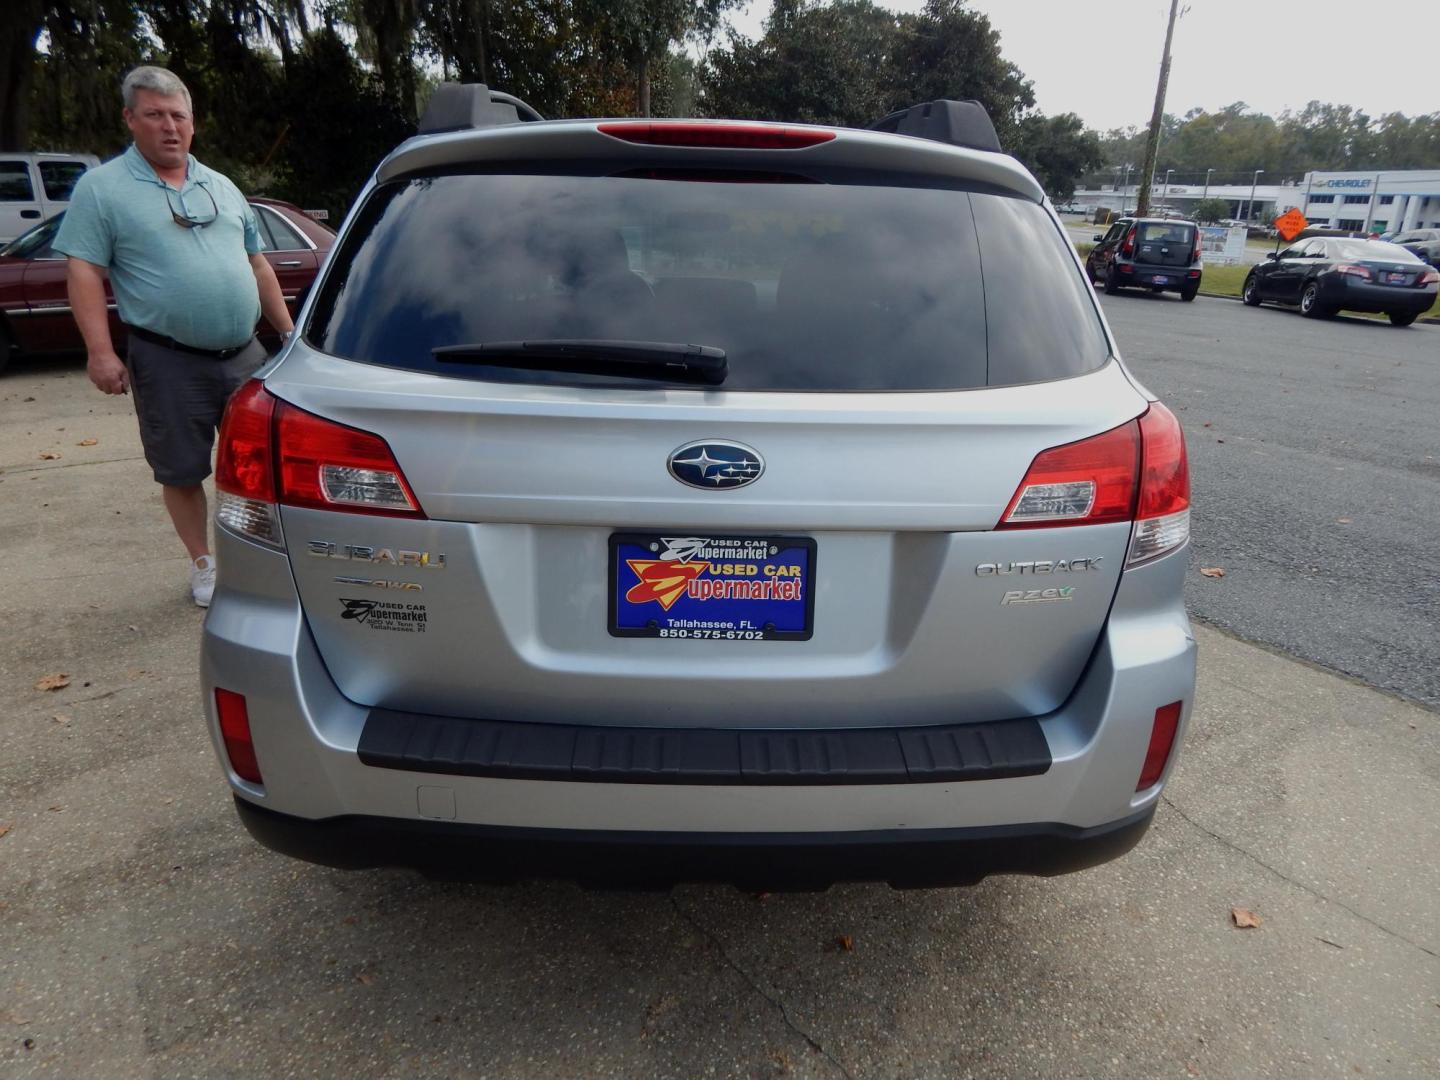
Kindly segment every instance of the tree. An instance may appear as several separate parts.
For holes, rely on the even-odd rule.
[[[1103,163],[1099,136],[1086,129],[1079,115],[1069,113],[1048,117],[1036,113],[1022,117],[1014,129],[1016,133],[1010,151],[1030,169],[1052,200],[1058,203],[1070,202],[1080,178]]]
[[[777,2],[762,37],[753,44],[732,36],[728,49],[711,50],[701,77],[705,115],[855,126],[865,126],[891,111],[891,92],[886,83],[898,37],[898,18],[867,0],[840,0],[825,7]]]
[[[962,0],[929,0],[922,14],[900,17],[899,38],[888,76],[892,91],[888,111],[924,101],[947,98],[977,100],[989,113],[1004,147],[1016,135],[1021,116],[1035,105],[1033,87],[1020,70],[1000,54],[1000,37],[985,15],[968,10]]]
[[[576,5],[580,20],[604,43],[604,53],[625,65],[636,77],[638,108],[641,115],[651,116],[651,72],[663,66],[671,47],[690,37],[707,37],[717,28],[722,11],[738,5],[739,0],[580,0]]]
[[[1192,211],[1192,215],[1195,220],[1202,223],[1213,223],[1230,216],[1230,205],[1224,200],[1212,197],[1203,199],[1196,203]]]

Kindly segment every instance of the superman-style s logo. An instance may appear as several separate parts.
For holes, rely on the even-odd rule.
[[[669,610],[687,590],[689,583],[709,568],[709,562],[679,563],[675,561],[627,559],[627,564],[639,580],[626,593],[625,601],[633,603],[659,602],[664,610]]]

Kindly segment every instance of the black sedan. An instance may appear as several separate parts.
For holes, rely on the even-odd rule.
[[[1329,317],[1341,310],[1387,314],[1394,326],[1407,326],[1435,304],[1440,283],[1440,273],[1405,249],[1388,242],[1355,239],[1314,237],[1298,242],[1253,268],[1245,280],[1241,297],[1247,305],[1257,306],[1266,300],[1296,306],[1307,317]]]

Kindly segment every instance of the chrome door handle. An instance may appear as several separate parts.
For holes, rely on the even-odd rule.
[[[286,260],[284,261],[279,261],[275,264],[280,267],[298,267],[302,265],[302,260]]]

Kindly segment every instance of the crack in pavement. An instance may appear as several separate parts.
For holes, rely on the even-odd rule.
[[[1385,934],[1405,943],[1434,958],[1440,958],[1440,954],[1358,911],[1342,901],[1333,898],[1308,885],[1289,876],[1231,840],[1215,832],[1193,819],[1167,796],[1162,794],[1160,799],[1183,820],[1194,828],[1245,857],[1285,882],[1324,902],[1338,907]]]
[[[27,474],[35,474],[69,468],[145,460],[143,455],[125,457],[100,459],[88,461],[65,462],[61,464],[52,463],[43,465],[23,466],[19,464],[5,465],[0,465],[0,474],[15,476]]]
[[[819,1053],[837,1069],[848,1080],[855,1080],[850,1071],[818,1041],[793,1021],[784,1003],[769,993],[729,955],[721,941],[689,913],[684,910],[673,894],[669,898],[672,907],[680,917],[705,939],[712,944],[728,967],[738,974],[751,989],[777,1010],[786,1026],[807,1043],[813,1051]]]

